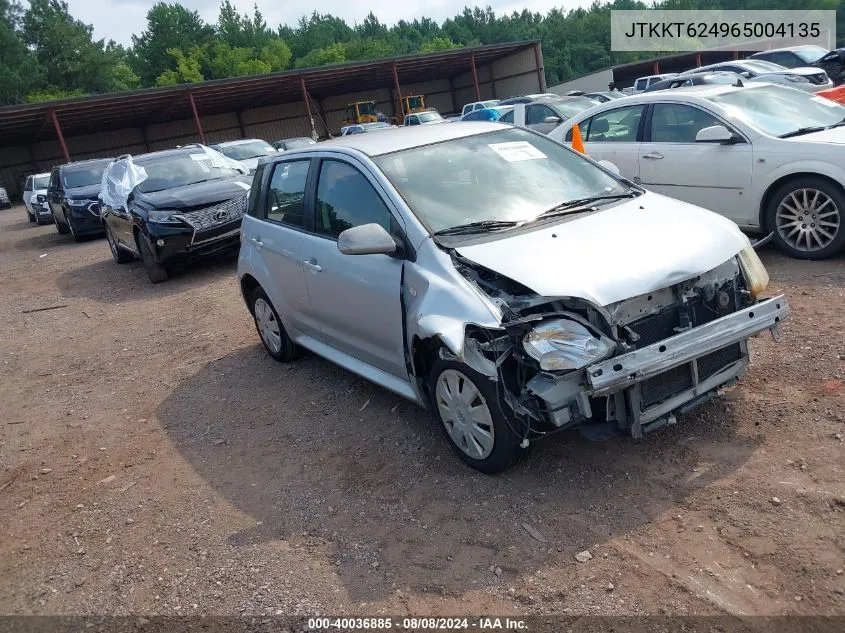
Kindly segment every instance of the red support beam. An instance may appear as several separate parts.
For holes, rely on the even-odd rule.
[[[660,74],[659,66],[659,62],[657,61],[656,60],[653,64],[653,74],[656,75]]]
[[[701,60],[701,55],[702,54],[698,53],[696,55],[696,67],[700,67],[702,65]]]
[[[189,89],[187,92],[189,100],[192,110],[197,130],[201,143],[205,145],[205,140],[203,131],[198,113],[192,92]]]
[[[739,52],[738,50],[734,50],[733,53],[733,60],[738,60],[739,58]]]
[[[475,63],[475,55],[476,54],[472,53],[470,59],[471,69],[476,95],[476,100],[481,101],[480,89],[478,80],[476,64]]]
[[[300,75],[300,85],[304,102],[306,107],[306,110],[310,124],[311,130],[311,135],[315,137],[315,128],[314,121],[313,117],[311,113],[309,99],[306,86],[304,80],[304,76]]]
[[[236,116],[239,128],[242,138],[246,138],[246,136],[245,127],[243,122],[241,113],[240,111],[236,111]]]
[[[57,137],[64,155],[66,162],[70,164],[71,160],[70,155],[57,117],[55,111],[51,109],[50,112],[51,117]]]
[[[544,70],[540,60],[540,44],[538,43],[534,45],[534,52],[536,68],[538,76],[539,84],[539,92],[545,93],[547,88],[546,83]]]
[[[400,86],[398,76],[397,66],[394,61],[392,68],[396,94],[396,98],[398,106],[396,110],[398,116],[404,118],[404,114],[405,115]]]

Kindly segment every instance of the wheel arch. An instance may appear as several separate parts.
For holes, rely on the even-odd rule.
[[[780,177],[768,186],[761,199],[759,210],[759,225],[764,233],[768,233],[773,229],[768,226],[767,215],[767,209],[776,191],[785,184],[792,180],[803,178],[815,178],[825,181],[830,184],[845,196],[845,186],[834,178],[827,175],[816,172],[804,171],[798,171]]]
[[[249,299],[256,288],[261,287],[260,283],[251,274],[247,273],[240,278],[240,286],[242,295],[250,313],[254,316],[253,311],[253,307]]]

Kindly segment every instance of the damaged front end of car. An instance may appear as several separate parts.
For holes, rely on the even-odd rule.
[[[701,404],[741,378],[749,364],[748,338],[768,329],[776,337],[779,325],[790,312],[784,296],[760,299],[768,283],[768,274],[751,246],[717,267],[683,281],[604,306],[578,297],[544,297],[508,278],[451,251],[450,256],[456,272],[500,311],[498,323],[463,321],[460,345],[454,331],[452,344],[440,346],[440,354],[460,361],[497,382],[502,407],[510,412],[523,446],[550,433],[575,427],[602,433],[628,432],[636,439],[645,433],[676,421],[675,415]]]

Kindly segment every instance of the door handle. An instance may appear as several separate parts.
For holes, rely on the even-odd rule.
[[[256,237],[251,237],[250,240],[254,244],[259,248],[263,248],[263,243],[260,238]]]
[[[320,265],[317,264],[315,259],[313,258],[310,260],[303,260],[303,264],[313,272],[316,273],[321,272],[322,269]]]
[[[658,152],[651,152],[651,153],[643,155],[643,158],[654,160],[664,159],[664,155]]]

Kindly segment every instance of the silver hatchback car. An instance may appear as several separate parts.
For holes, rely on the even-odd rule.
[[[676,421],[675,414],[699,404],[739,378],[749,365],[747,338],[765,330],[774,332],[790,311],[784,297],[762,298],[769,278],[748,238],[729,220],[697,207],[642,190],[605,167],[536,132],[500,124],[469,122],[461,125],[408,127],[385,134],[354,135],[277,155],[258,166],[243,224],[238,272],[241,289],[264,346],[273,358],[288,363],[303,347],[433,411],[458,455],[470,466],[487,473],[505,470],[536,440],[576,426],[588,433],[626,432],[636,436]]]

